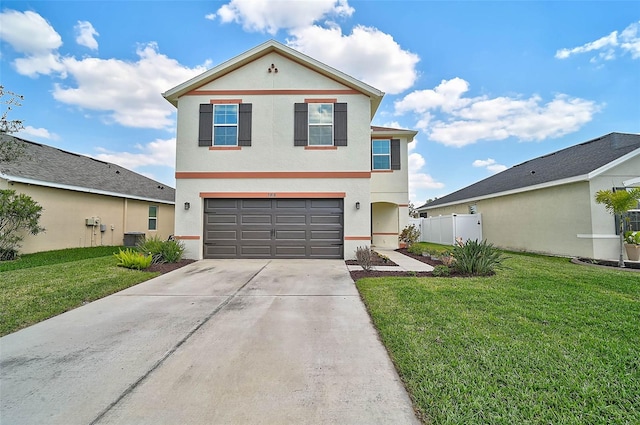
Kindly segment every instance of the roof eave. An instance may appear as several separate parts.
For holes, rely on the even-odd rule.
[[[269,40],[203,73],[163,93],[163,97],[177,108],[178,99],[186,93],[237,69],[271,52],[276,52],[296,62],[304,64],[319,73],[335,80],[370,97],[371,101],[371,116],[374,116],[385,93],[377,89],[325,64],[299,52],[274,40]]]
[[[139,196],[108,191],[84,187],[56,183],[16,176],[0,173],[0,178],[7,180],[9,183],[13,182],[45,187],[68,190],[79,192],[97,194],[102,195],[129,199],[175,205],[175,201],[171,201],[157,198]]]
[[[395,136],[400,136],[407,137],[411,143],[415,137],[419,132],[414,130],[400,129],[389,129],[380,131],[372,130],[371,134],[374,136],[390,137]]]
[[[419,211],[426,211],[438,208],[453,206],[461,204],[467,204],[483,200],[532,191],[579,182],[585,182],[591,180],[588,174],[585,175],[577,176],[564,179],[539,184],[511,190],[505,191],[458,200],[435,205],[434,206],[424,205],[416,209]]]

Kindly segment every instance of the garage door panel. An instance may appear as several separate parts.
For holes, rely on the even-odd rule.
[[[294,208],[301,209],[307,209],[307,200],[303,199],[275,199],[275,209],[290,209]]]
[[[239,208],[243,210],[254,209],[259,209],[272,210],[272,199],[246,199],[244,200],[240,200]]]
[[[342,255],[342,246],[312,246],[310,249],[310,256],[316,258],[335,258]]]
[[[224,246],[216,245],[205,245],[205,250],[204,254],[205,258],[236,258],[238,253],[235,245]]]
[[[205,211],[212,209],[225,209],[236,210],[238,207],[238,200],[234,199],[205,199]]]
[[[342,236],[342,232],[339,230],[331,230],[316,230],[309,232],[311,233],[310,238],[312,242],[318,240],[322,240],[341,241]]]
[[[241,230],[241,242],[244,243],[257,240],[271,240],[271,236],[272,234],[271,230]]]
[[[208,214],[206,222],[208,224],[233,224],[233,225],[237,224],[237,215],[221,214]]]
[[[264,258],[268,258],[272,256],[271,253],[272,250],[271,245],[244,245],[240,247],[241,256],[246,257]]]
[[[343,258],[343,199],[205,199],[205,213],[204,248],[205,258]]]
[[[272,224],[272,214],[241,214],[241,222],[243,225],[248,224]]]
[[[213,231],[206,231],[206,239],[214,241],[225,240],[230,240],[234,241],[237,240],[237,231],[233,230],[217,230]]]
[[[343,209],[343,199],[310,199],[310,207],[313,209],[322,208],[335,209],[341,212]]]
[[[342,215],[335,214],[329,215],[319,215],[315,214],[310,216],[310,224],[333,224],[337,226],[342,227],[341,222],[342,224]]]
[[[304,214],[292,215],[276,214],[275,220],[276,224],[300,224],[304,225],[307,221],[307,215]]]
[[[306,240],[307,236],[307,232],[303,229],[304,230],[276,230],[276,241],[287,240],[291,240],[302,241]]]

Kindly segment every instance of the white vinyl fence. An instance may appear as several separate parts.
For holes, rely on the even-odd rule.
[[[451,215],[423,218],[409,218],[409,224],[414,224],[420,231],[420,242],[430,242],[449,245],[453,245],[456,238],[461,237],[463,241],[472,240],[482,241],[482,214],[455,214]]]

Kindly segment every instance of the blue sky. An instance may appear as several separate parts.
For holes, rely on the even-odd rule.
[[[428,198],[442,196],[524,161],[613,132],[640,133],[640,3],[636,1],[489,2],[475,1],[224,0],[217,1],[3,1],[0,7],[0,81],[7,89],[25,96],[22,106],[11,111],[8,119],[22,119],[26,128],[18,136],[116,163],[174,186],[175,110],[160,93],[269,39],[275,39],[363,81],[387,93],[372,124],[419,130],[409,156],[411,201],[418,206]]]

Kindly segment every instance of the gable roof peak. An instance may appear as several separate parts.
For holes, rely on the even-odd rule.
[[[320,74],[326,76],[371,98],[373,117],[385,93],[349,75],[275,40],[271,39],[204,72],[170,89],[162,94],[165,99],[175,106],[181,96],[229,73],[267,54],[275,52],[295,62],[302,64]]]

